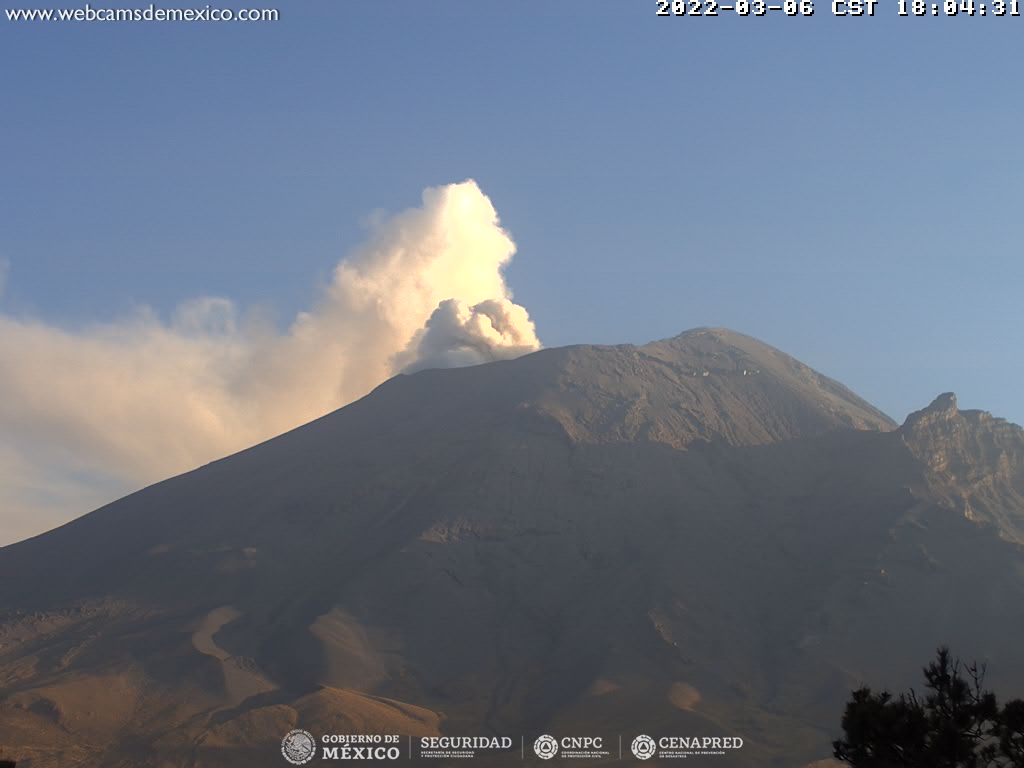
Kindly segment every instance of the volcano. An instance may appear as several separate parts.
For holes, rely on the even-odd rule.
[[[24,766],[184,767],[282,766],[281,739],[286,733],[514,736],[515,750],[488,758],[489,766],[531,763],[530,744],[537,734],[600,735],[616,746],[600,764],[635,764],[612,740],[640,735],[741,737],[743,747],[706,761],[717,766],[803,766],[829,757],[848,690],[859,685],[909,687],[939,643],[989,663],[989,685],[1012,696],[1024,692],[1024,429],[980,411],[962,411],[949,393],[898,425],[847,388],[766,344],[726,329],[700,329],[647,345],[555,347],[509,361],[396,376],[362,399],[273,440],[135,493],[43,535],[0,549],[0,757]]]

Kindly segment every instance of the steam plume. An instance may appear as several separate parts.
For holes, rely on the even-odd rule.
[[[501,271],[515,253],[515,244],[501,227],[494,206],[473,181],[425,190],[422,204],[374,224],[367,242],[341,261],[311,310],[300,313],[283,333],[222,297],[203,297],[184,303],[167,323],[148,310],[119,321],[73,331],[0,313],[0,545],[39,532],[124,492],[196,466],[297,426],[359,397],[398,371],[469,364],[520,355],[540,347],[526,309],[513,303]]]

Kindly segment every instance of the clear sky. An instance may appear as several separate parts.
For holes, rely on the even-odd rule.
[[[8,265],[0,312],[69,329],[116,319],[145,304],[165,316],[190,296],[215,295],[276,308],[283,324],[304,307],[341,258],[365,238],[369,217],[418,205],[424,188],[472,178],[490,198],[519,251],[504,275],[518,303],[528,308],[543,344],[643,342],[702,325],[722,325],[759,337],[845,383],[898,420],[945,390],[956,390],[961,402],[1024,423],[1022,336],[1024,146],[1021,142],[1024,17],[899,18],[895,0],[881,1],[873,18],[835,18],[820,0],[814,17],[657,18],[654,0],[539,1],[278,0],[281,21],[262,24],[14,24],[0,20],[0,256]],[[13,8],[69,0],[0,0]]]

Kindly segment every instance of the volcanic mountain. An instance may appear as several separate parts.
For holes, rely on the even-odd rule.
[[[0,756],[24,766],[281,766],[280,737],[296,726],[318,734],[513,735],[516,749],[487,763],[522,765],[518,740],[542,734],[623,736],[740,736],[744,747],[709,761],[718,766],[801,766],[827,757],[851,686],[909,686],[939,643],[989,663],[990,685],[1010,696],[1024,691],[1024,430],[983,412],[961,411],[949,394],[898,425],[844,387],[760,341],[726,330],[700,329],[644,346],[580,346],[545,350],[511,361],[398,376],[355,403],[261,445],[140,491],[39,537],[0,549]],[[634,764],[615,749],[605,764]]]

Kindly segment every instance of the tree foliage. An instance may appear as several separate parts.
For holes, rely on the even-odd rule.
[[[994,694],[984,688],[985,667],[976,663],[967,664],[951,657],[949,648],[940,647],[933,661],[924,668],[925,692],[922,699],[913,690],[894,696],[887,691],[875,692],[865,686],[853,692],[842,719],[844,738],[833,742],[835,757],[859,768],[1024,768],[1024,701],[1013,700],[1000,707]]]

